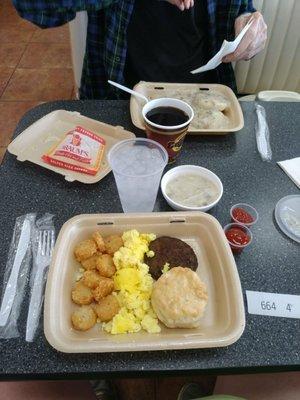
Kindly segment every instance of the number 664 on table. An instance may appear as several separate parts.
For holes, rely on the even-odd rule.
[[[295,318],[300,318],[300,296],[298,295],[281,294],[264,292],[250,291],[246,291],[247,300],[248,306],[248,310],[249,314],[265,315],[278,317]]]

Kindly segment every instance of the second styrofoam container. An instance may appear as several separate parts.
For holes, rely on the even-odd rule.
[[[107,175],[111,170],[107,160],[107,153],[113,145],[123,140],[135,138],[135,135],[131,132],[124,130],[123,127],[109,125],[94,119],[89,118],[75,111],[69,111],[61,109],[50,112],[41,118],[28,127],[11,142],[8,147],[8,151],[16,156],[18,161],[29,161],[39,166],[55,172],[63,176],[68,182],[78,181],[87,184],[97,183]],[[100,168],[96,175],[88,175],[83,173],[65,169],[47,163],[42,160],[42,156],[49,151],[49,149],[58,144],[67,133],[77,126],[80,126],[91,131],[105,140],[106,144],[103,157]]]
[[[212,91],[225,97],[230,101],[230,106],[225,113],[229,120],[230,126],[225,127],[206,129],[200,129],[193,127],[193,124],[189,125],[188,134],[197,135],[223,135],[233,133],[242,129],[244,125],[244,119],[242,110],[238,100],[232,89],[225,85],[217,84],[172,83],[158,82],[148,82],[140,81],[133,89],[145,96],[150,100],[161,98],[174,98],[174,91],[182,93],[180,99],[189,103],[189,99],[191,95],[197,95],[197,93],[209,93]],[[144,120],[142,114],[142,110],[144,103],[139,100],[136,96],[131,96],[130,103],[130,113],[133,124],[138,128],[144,130],[145,128]],[[197,109],[194,109],[195,115],[197,114]],[[187,93],[189,97],[185,97]]]

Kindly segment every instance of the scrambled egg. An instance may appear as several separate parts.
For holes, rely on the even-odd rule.
[[[163,274],[169,271],[170,269],[170,264],[166,262],[163,267],[162,272]]]
[[[149,273],[149,267],[143,261],[145,253],[149,256],[154,256],[153,252],[149,251],[149,243],[156,238],[154,234],[141,234],[136,230],[125,231],[122,237],[124,244],[114,255],[113,259],[117,270],[113,277],[116,291],[116,295],[121,307],[120,311],[114,317],[110,322],[104,324],[104,329],[113,334],[133,332],[137,332],[143,329],[150,333],[158,333],[160,330],[157,317],[152,309],[150,300],[152,291],[153,279]]]

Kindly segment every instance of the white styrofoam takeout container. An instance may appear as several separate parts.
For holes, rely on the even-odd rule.
[[[55,110],[38,120],[26,129],[11,142],[8,147],[8,151],[12,154],[16,155],[18,161],[29,161],[42,167],[46,168],[64,176],[66,180],[71,182],[78,181],[87,184],[92,184],[98,182],[110,172],[111,168],[107,160],[107,156],[108,152],[112,146],[122,140],[135,138],[134,134],[123,129],[123,127],[109,125],[82,115],[78,112],[62,110]],[[58,144],[67,133],[78,125],[83,127],[102,137],[106,143],[100,168],[96,175],[89,175],[82,173],[57,167],[46,163],[42,159],[42,155],[48,152],[50,148]]]
[[[221,226],[215,218],[205,213],[166,212],[164,213],[125,214],[101,214],[81,215],[74,217],[65,223],[60,232],[56,243],[47,281],[44,310],[44,332],[49,343],[56,349],[62,352],[73,353],[88,353],[162,350],[218,347],[227,346],[237,341],[242,334],[245,326],[245,315],[242,291],[238,271],[230,248]],[[146,233],[152,232],[158,236],[170,236],[178,238],[189,244],[193,249],[197,257],[198,265],[197,273],[206,284],[209,298],[206,310],[200,327],[192,329],[170,329],[161,324],[161,333],[152,334],[142,331],[137,333],[112,335],[103,331],[98,324],[88,331],[82,332],[74,330],[71,323],[71,314],[78,306],[71,301],[71,291],[76,279],[76,273],[80,265],[74,258],[74,247],[81,241],[89,238],[94,231],[99,230],[103,236],[115,234],[121,234],[128,229],[136,229],[140,232]]]
[[[147,97],[149,100],[174,97],[174,91],[181,91],[181,100],[188,102],[183,95],[188,94],[193,94],[194,95],[200,92],[205,93],[210,93],[210,91],[222,95],[228,99],[230,103],[230,107],[224,112],[229,119],[229,126],[225,127],[208,129],[196,129],[191,122],[188,130],[188,134],[195,135],[222,135],[234,133],[242,129],[244,125],[244,119],[242,110],[238,100],[232,89],[225,85],[218,84],[178,83],[152,82],[140,81],[133,89]],[[138,128],[144,130],[145,126],[144,119],[142,113],[144,102],[135,96],[131,96],[130,101],[130,111],[132,123]],[[196,117],[197,110],[193,109]]]

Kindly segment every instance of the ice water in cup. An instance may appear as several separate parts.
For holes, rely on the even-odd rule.
[[[168,161],[168,155],[165,149],[158,143],[148,139],[139,138],[133,139],[125,140],[116,144],[110,151],[108,155],[108,159],[114,175],[118,191],[122,206],[124,212],[128,213],[133,212],[149,212],[153,211],[154,206],[156,199],[162,173]]]

